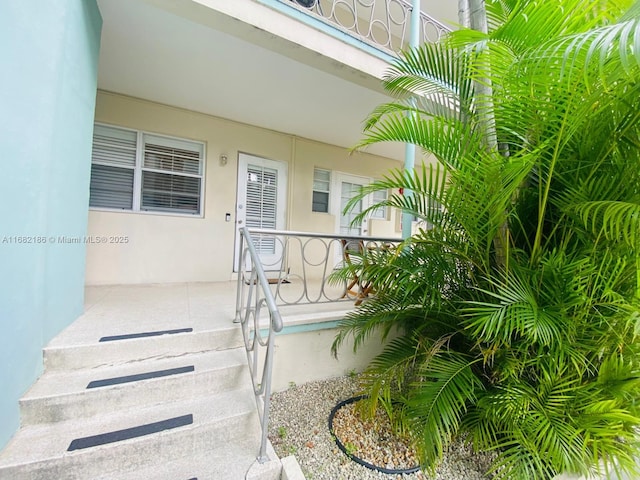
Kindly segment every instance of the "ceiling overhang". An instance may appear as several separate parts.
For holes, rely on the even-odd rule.
[[[249,0],[173,0],[98,0],[104,22],[99,67],[98,85],[101,89],[203,113],[347,148],[353,147],[362,137],[363,121],[376,106],[390,100],[382,91],[378,77],[387,65],[376,57],[300,23],[293,25],[281,13],[264,10],[229,11],[230,5],[258,4]],[[404,149],[400,144],[381,144],[370,147],[370,152],[402,160]],[[263,23],[270,18],[279,20],[269,28]],[[241,17],[248,12],[258,17],[252,20]]]

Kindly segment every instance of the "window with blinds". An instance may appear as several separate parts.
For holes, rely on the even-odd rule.
[[[201,215],[203,172],[204,145],[196,142],[133,131],[111,126],[95,125],[94,129],[90,194],[90,207],[125,210],[167,212]]]
[[[137,137],[136,132],[96,125],[94,129],[92,159],[90,198],[90,206],[131,210],[133,206],[134,176],[136,163]]]
[[[330,171],[316,168],[314,169],[313,186],[312,211],[315,212],[319,212],[328,213],[329,209],[330,184],[331,180],[331,175]]]

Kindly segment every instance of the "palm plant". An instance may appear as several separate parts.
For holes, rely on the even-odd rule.
[[[384,86],[399,100],[379,106],[368,119],[361,147],[384,141],[413,142],[435,159],[414,173],[397,170],[362,190],[354,202],[376,190],[411,191],[410,195],[395,193],[381,204],[408,211],[430,225],[406,241],[395,253],[364,264],[363,278],[374,283],[377,294],[343,321],[333,349],[352,337],[355,350],[373,331],[398,332],[367,369],[364,382],[373,406],[382,401],[415,438],[425,469],[434,469],[449,444],[460,435],[470,439],[477,449],[497,452],[493,473],[501,479],[548,479],[561,472],[590,473],[635,472],[639,448],[635,432],[640,425],[640,358],[636,340],[640,327],[640,40],[640,3],[622,0],[487,1],[488,34],[461,28],[443,42],[405,52],[389,71]],[[486,118],[492,119],[497,146],[487,139]],[[491,90],[477,88],[489,78]]]

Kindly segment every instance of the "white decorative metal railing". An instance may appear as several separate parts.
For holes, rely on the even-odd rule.
[[[357,305],[373,292],[369,289],[372,284],[362,277],[362,262],[375,261],[382,255],[392,254],[401,240],[394,238],[380,238],[266,230],[243,227],[240,231],[240,247],[235,322],[240,322],[261,424],[262,436],[258,460],[261,464],[268,460],[266,453],[275,334],[283,329],[283,324],[280,309],[287,306],[349,301]],[[347,264],[353,275],[338,280],[330,281],[330,277],[335,270]]]
[[[406,0],[281,0],[318,18],[334,26],[361,40],[394,53],[407,48],[409,44],[409,33],[412,5]],[[435,42],[451,30],[448,27],[424,12],[420,12],[420,28],[419,37],[422,42]]]

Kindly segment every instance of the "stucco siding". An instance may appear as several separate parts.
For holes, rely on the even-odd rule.
[[[3,71],[0,77],[0,139],[3,173],[0,177],[0,363],[0,446],[4,445],[19,425],[18,399],[42,371],[42,346],[81,314],[83,306],[85,259],[85,249],[82,243],[70,245],[58,242],[58,236],[82,237],[86,235],[91,145],[97,76],[97,64],[102,21],[95,0],[54,0],[46,2],[1,2],[0,7],[0,55]]]
[[[237,226],[235,221],[238,156],[243,153],[283,162],[287,165],[287,215],[286,228],[290,230],[334,233],[337,219],[330,213],[315,213],[311,211],[314,167],[373,178],[380,177],[391,168],[402,166],[399,162],[366,153],[350,153],[347,148],[330,145],[212,116],[106,92],[98,92],[96,121],[109,124],[200,141],[206,144],[204,202],[203,217],[180,216],[141,212],[120,212],[91,209],[89,213],[89,236],[125,236],[129,241],[125,244],[92,244],[87,247],[87,284],[111,284],[210,281],[225,281],[232,278],[234,243]],[[395,217],[385,220],[376,220],[375,234],[397,235]],[[223,153],[228,159],[227,165],[221,165],[220,157]],[[226,221],[226,213],[231,214],[231,221]]]

